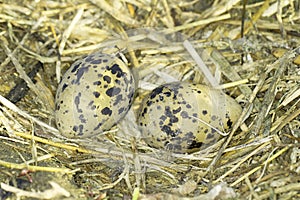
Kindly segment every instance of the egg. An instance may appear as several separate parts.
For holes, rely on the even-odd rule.
[[[219,90],[213,89],[207,86],[199,84],[192,84],[184,82],[172,82],[160,86],[153,90],[143,101],[140,107],[138,115],[138,125],[144,140],[149,146],[159,149],[164,149],[169,151],[181,153],[189,152],[194,152],[210,145],[217,141],[220,136],[220,133],[224,133],[229,130],[238,119],[242,111],[241,106],[231,97]]]
[[[111,129],[115,125],[124,117],[130,108],[134,98],[135,88],[135,80],[129,68],[122,60],[115,56],[97,52],[86,56],[73,64],[64,75],[57,89],[55,103],[55,112],[56,124],[61,134],[69,138],[84,137],[89,137]]]

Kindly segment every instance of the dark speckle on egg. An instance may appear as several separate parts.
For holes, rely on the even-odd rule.
[[[109,115],[109,117],[112,113],[112,110],[110,108],[106,107],[101,110],[101,114],[105,115]]]
[[[93,93],[95,97],[95,98],[99,98],[100,94],[98,91],[94,91]]]

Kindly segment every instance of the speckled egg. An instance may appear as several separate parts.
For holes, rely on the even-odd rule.
[[[228,131],[238,119],[242,111],[241,106],[232,98],[219,90],[209,88],[208,86],[197,84],[192,84],[181,82],[174,82],[162,85],[153,90],[144,100],[140,108],[138,116],[138,122],[143,138],[148,145],[155,148],[168,150],[181,153],[188,152],[193,152],[212,144],[220,137],[219,133]]]
[[[64,75],[58,87],[55,101],[56,107],[55,114],[57,126],[63,136],[74,138],[72,137],[88,137],[110,129],[121,119],[125,116],[131,105],[134,97],[135,87],[134,78],[130,70],[125,63],[116,56],[99,53],[93,53],[75,62]]]

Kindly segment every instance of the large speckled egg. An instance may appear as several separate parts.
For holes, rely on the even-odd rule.
[[[55,114],[57,126],[62,135],[73,138],[74,137],[87,137],[101,133],[110,129],[123,118],[129,109],[133,101],[135,88],[134,78],[130,70],[125,63],[116,56],[99,53],[93,53],[75,62],[64,75],[57,89],[56,98],[55,102],[56,106]]]
[[[155,148],[169,150],[175,152],[193,152],[213,143],[220,137],[220,133],[224,133],[230,129],[240,116],[242,109],[240,105],[232,98],[219,90],[212,89],[207,86],[199,84],[192,84],[181,82],[174,82],[162,85],[153,90],[144,100],[140,108],[138,116],[138,122],[143,138],[148,145]]]

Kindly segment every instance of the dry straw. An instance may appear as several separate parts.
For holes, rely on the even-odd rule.
[[[10,191],[15,198],[30,197],[42,199],[69,197],[77,199],[114,199],[118,198],[147,199],[218,199],[232,198],[249,199],[298,199],[300,187],[299,180],[300,166],[299,157],[299,116],[300,110],[299,97],[300,57],[299,2],[294,0],[286,1],[248,1],[245,14],[242,10],[242,1],[199,1],[165,0],[159,1],[125,0],[82,0],[77,2],[66,0],[61,2],[48,0],[18,2],[7,0],[0,3],[0,60],[0,133],[1,198],[5,198]],[[229,134],[212,146],[192,154],[179,154],[151,148],[144,143],[136,124],[136,113],[144,96],[157,85],[175,80],[208,84],[208,79],[212,86],[221,89],[236,99],[244,107],[240,118]],[[93,138],[79,139],[68,139],[61,136],[55,127],[53,114],[54,106],[54,95],[61,76],[73,61],[85,54],[99,50],[108,53],[124,53],[131,67],[139,79],[139,89],[133,106],[124,120],[110,131]],[[8,93],[22,78],[30,90],[15,104],[5,97]],[[33,81],[26,75],[36,66],[37,62],[44,63]],[[243,13],[245,17],[243,38],[241,38],[241,20]],[[200,57],[200,66],[205,67],[204,74],[198,67]]]

